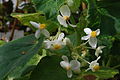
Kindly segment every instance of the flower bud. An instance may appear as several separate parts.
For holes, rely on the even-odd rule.
[[[71,42],[69,38],[65,37],[64,41],[63,39],[64,44],[70,46],[71,44]]]

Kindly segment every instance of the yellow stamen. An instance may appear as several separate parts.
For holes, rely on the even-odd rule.
[[[67,16],[63,16],[64,20],[69,20],[69,17]]]
[[[92,31],[91,33],[91,37],[96,37],[97,35],[96,31]]]
[[[92,68],[96,71],[100,69],[100,66],[98,65],[96,65]]]
[[[72,67],[68,66],[67,65],[66,70],[70,70],[71,68]]]
[[[41,29],[41,30],[46,28],[46,25],[44,24],[40,24],[39,28]]]
[[[61,45],[57,44],[54,44],[53,46],[55,50],[56,48],[56,50],[61,48]]]

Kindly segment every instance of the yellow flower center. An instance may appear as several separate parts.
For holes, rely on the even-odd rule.
[[[54,44],[53,47],[55,50],[62,48],[60,47],[62,46],[58,44]]]
[[[66,70],[70,70],[71,68],[72,67],[68,66],[67,65]]]
[[[69,20],[69,17],[67,16],[63,16],[64,20]]]
[[[46,25],[44,24],[40,24],[39,28],[41,29],[41,30],[46,28]]]
[[[100,69],[100,66],[98,65],[96,65],[92,68],[96,71]]]
[[[96,37],[97,35],[96,31],[92,31],[91,33],[91,37]]]

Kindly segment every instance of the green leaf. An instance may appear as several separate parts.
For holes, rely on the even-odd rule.
[[[39,60],[45,55],[41,56],[37,54],[36,54],[24,65],[22,65],[18,67],[14,70],[8,75],[8,78],[15,78],[13,79],[18,78],[19,78],[19,77],[27,74],[31,72],[39,62]]]
[[[40,23],[44,23],[46,21],[45,17],[43,13],[39,12],[40,13],[30,13],[26,14],[16,13],[11,14],[11,16],[18,19],[21,23],[22,24],[26,26],[28,26],[34,29],[34,28],[30,23],[30,21],[32,21]]]
[[[62,59],[60,57],[56,56],[48,56],[41,59],[41,60],[34,71],[33,71],[31,75],[30,80],[69,80],[67,77],[66,71],[60,66],[60,61],[62,61]]]
[[[88,23],[88,27],[91,27],[97,29],[95,28],[100,28],[101,30],[101,34],[112,35],[116,34],[116,31],[119,32],[119,26],[120,24],[118,19],[110,14],[107,10],[101,7],[98,7],[100,6],[96,4],[96,0],[87,0],[88,6],[88,13],[87,17]]]
[[[111,25],[111,23],[112,23],[112,25],[115,29],[117,31],[117,33],[120,33],[120,27],[119,26],[120,26],[120,15],[119,15],[120,14],[120,10],[119,9],[120,9],[120,6],[119,5],[120,5],[120,1],[99,1],[97,2],[98,7],[101,8],[104,11],[100,11],[103,15],[108,16],[109,18],[113,19],[113,21],[109,21],[111,22],[109,25]],[[104,10],[102,8],[104,8]],[[105,10],[107,10],[105,11]],[[106,12],[106,13],[105,12]],[[105,21],[105,20],[104,21]],[[110,27],[110,26],[109,26]]]
[[[29,35],[31,36],[27,36],[17,40],[15,40],[5,44],[6,45],[0,46],[0,63],[1,61],[0,67],[2,70],[0,72],[0,79],[3,79],[5,77],[12,71],[18,67],[22,65],[26,64],[26,61],[27,63],[34,54],[35,56],[35,53],[37,53],[39,49],[40,48],[43,41],[44,36],[43,38],[42,36],[38,42],[35,37],[33,36],[35,35]]]
[[[78,39],[76,31],[75,33],[68,36],[68,39],[69,37],[74,47],[78,45]]]
[[[104,79],[113,78],[117,73],[118,75],[119,71],[114,69],[106,68],[101,68],[101,69],[95,72],[89,71],[84,73],[83,76],[92,75],[93,75],[100,79]]]
[[[87,0],[88,6],[88,11],[87,15],[88,27],[92,27],[97,26],[100,24],[100,16],[97,10],[97,8],[96,1],[94,0]]]
[[[64,0],[33,0],[31,1],[35,4],[37,11],[42,11],[46,14],[47,18],[57,18],[57,17],[56,14],[57,16],[57,11],[58,11],[60,6],[66,1]]]

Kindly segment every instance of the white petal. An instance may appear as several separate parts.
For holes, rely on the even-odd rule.
[[[92,48],[96,48],[97,44],[97,38],[90,37],[89,40],[89,44]]]
[[[90,37],[90,35],[86,35],[88,36],[84,36],[80,39],[83,40],[88,40]]]
[[[95,60],[97,61],[102,57],[100,56]]]
[[[35,35],[36,38],[38,39],[39,38],[41,33],[40,30],[36,30]]]
[[[107,46],[99,46],[98,48],[102,49],[106,47]]]
[[[36,23],[37,22],[30,21],[30,22],[35,28],[39,28],[40,24]]]
[[[65,27],[69,27],[68,26],[66,22],[62,16],[58,15],[57,18],[59,23]]]
[[[62,15],[62,16],[66,16],[70,17],[71,13],[69,7],[67,5],[63,5],[60,9],[60,11]]]
[[[100,29],[98,29],[96,30],[97,36],[100,34]]]
[[[70,64],[69,63],[65,61],[61,61],[60,63],[61,67],[63,67],[65,69],[68,67],[70,67]]]
[[[64,55],[63,54],[62,58],[64,61],[69,62],[68,57]]]
[[[58,41],[59,39],[61,41],[64,37],[65,36],[64,33],[60,33],[58,37]]]
[[[75,70],[80,68],[80,62],[76,60],[71,60],[70,63],[72,70]]]
[[[68,78],[71,78],[72,76],[72,71],[70,70],[68,70],[67,73]]]
[[[86,34],[91,34],[92,30],[89,28],[85,28],[84,31]]]
[[[91,69],[92,68],[89,68],[84,71],[87,71]]]
[[[49,30],[43,29],[42,32],[48,39],[50,37],[50,33],[47,31]]]
[[[52,42],[50,40],[46,40],[44,41],[45,45],[46,49],[52,48],[51,47]]]
[[[68,21],[68,23],[69,25],[74,28],[75,27],[77,27],[77,25],[70,24]]]
[[[23,1],[18,5],[18,9],[20,9],[24,8],[24,4],[27,4],[25,3],[27,2]]]

